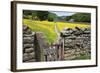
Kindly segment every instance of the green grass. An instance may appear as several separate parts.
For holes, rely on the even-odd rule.
[[[27,19],[23,19],[23,24],[27,25],[28,26],[32,29],[33,32],[43,32],[46,37],[46,39],[47,39],[49,44],[55,42],[57,38],[57,33],[56,33],[54,28],[55,24],[56,24],[59,31],[61,31],[65,28],[73,28],[77,26],[82,28],[89,27],[91,26],[88,24],[80,24],[76,23],[78,24],[74,23],[70,23],[66,22],[67,23],[63,22],[58,22],[54,23],[56,22],[41,21],[31,20]]]

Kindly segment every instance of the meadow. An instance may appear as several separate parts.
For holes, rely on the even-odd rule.
[[[55,31],[55,23],[59,32],[60,32],[65,28],[73,28],[77,26],[83,28],[91,27],[90,26],[90,24],[80,23],[76,23],[62,22],[55,22],[43,21],[31,20],[27,19],[23,19],[23,24],[29,26],[32,31],[35,32],[43,32],[46,37],[46,39],[47,39],[49,44],[50,44],[56,41],[57,39],[57,33]]]

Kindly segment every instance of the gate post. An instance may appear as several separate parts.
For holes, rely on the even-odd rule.
[[[36,32],[35,34],[35,38],[34,42],[35,46],[35,54],[36,60],[37,62],[42,61],[47,61],[45,60],[46,58],[45,57],[44,50],[48,48],[48,44],[44,35],[42,32]]]

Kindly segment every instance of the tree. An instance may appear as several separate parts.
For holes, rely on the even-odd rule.
[[[32,13],[32,11],[30,10],[23,10],[23,15],[31,15]]]
[[[48,17],[48,21],[54,21],[57,17],[57,15],[53,13],[49,12]]]
[[[47,11],[37,11],[37,17],[41,20],[39,21],[46,20],[48,19],[48,16],[49,12]]]
[[[23,18],[26,19],[31,19],[32,11],[30,10],[23,10]]]
[[[34,20],[35,20],[37,16],[37,11],[32,11],[32,17],[31,15],[33,21]]]
[[[71,16],[68,16],[64,19],[67,21],[69,21],[71,18]]]

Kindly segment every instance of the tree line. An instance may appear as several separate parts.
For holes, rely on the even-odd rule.
[[[36,20],[34,19],[38,20],[43,21],[43,20],[54,21],[55,18],[57,18],[57,15],[53,13],[51,13],[48,11],[37,11],[27,10],[23,10],[23,18],[26,19],[32,19]]]

